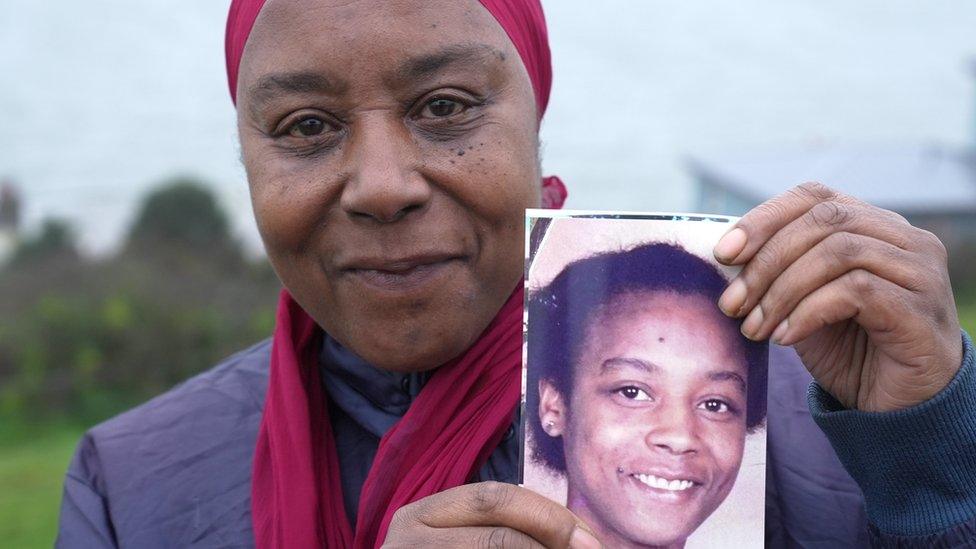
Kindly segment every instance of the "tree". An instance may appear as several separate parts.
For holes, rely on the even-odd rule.
[[[168,181],[149,194],[145,199],[130,229],[125,247],[127,251],[141,255],[150,254],[157,257],[178,256],[185,258],[191,256],[211,259],[223,264],[240,265],[242,256],[239,244],[231,235],[227,216],[220,207],[213,193],[201,181],[184,177]]]
[[[10,261],[11,266],[31,264],[53,260],[74,260],[78,258],[78,254],[75,236],[68,222],[58,219],[46,219],[43,224],[40,231],[36,236],[23,240],[16,248]]]

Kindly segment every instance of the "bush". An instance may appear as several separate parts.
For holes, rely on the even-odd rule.
[[[265,260],[249,264],[227,229],[226,219],[205,187],[183,181],[154,192],[146,199],[121,254],[97,260],[77,256],[68,233],[46,228],[39,239],[21,249],[34,250],[19,256],[0,272],[0,417],[18,420],[45,420],[65,417],[88,423],[103,419],[163,391],[234,352],[270,335],[279,283]]]

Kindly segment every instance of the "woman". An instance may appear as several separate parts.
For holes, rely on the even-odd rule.
[[[269,257],[284,286],[273,341],[261,343],[135,410],[93,428],[83,438],[66,478],[59,539],[60,546],[198,547],[203,546],[317,547],[498,544],[591,547],[599,543],[573,513],[523,489],[483,480],[513,480],[518,442],[509,436],[519,392],[523,209],[559,205],[565,195],[557,181],[540,179],[538,127],[546,106],[551,76],[544,19],[537,0],[235,0],[231,5],[226,44],[230,89],[236,100],[241,148],[256,219]],[[888,214],[810,185],[746,216],[715,250],[727,262],[745,265],[742,281],[732,283],[721,303],[730,316],[749,315],[743,326],[752,339],[766,338],[789,316],[789,328],[775,336],[796,347],[825,389],[858,414],[936,402],[971,352],[963,343],[937,243]],[[823,237],[841,231],[873,234],[868,251],[893,239],[909,242],[902,254],[867,254],[844,265],[857,276],[829,269],[816,255],[833,253],[843,239],[817,247]],[[896,465],[958,473],[967,457],[948,449],[942,456],[899,457]],[[910,524],[907,531],[939,535],[958,518],[936,500],[933,524]],[[851,291],[883,285],[894,275],[920,280],[913,293]],[[859,443],[842,456],[856,472],[860,460],[878,464],[877,450]],[[806,223],[826,207],[855,212],[847,224]],[[879,494],[917,482],[911,471],[865,491]],[[849,410],[830,414],[835,438],[852,432]],[[896,441],[926,422],[924,415],[893,423]],[[901,532],[882,506],[868,511],[888,531]],[[836,371],[886,372],[862,385]],[[969,440],[968,421],[954,421],[950,439]],[[797,262],[816,265],[776,278]],[[801,521],[782,521],[794,533],[806,528]],[[762,300],[770,291],[779,296],[774,307]],[[970,386],[948,391],[951,403]],[[866,530],[862,519],[843,535]],[[829,285],[853,276],[857,285]],[[864,275],[878,261],[878,274]]]
[[[766,411],[767,347],[742,337],[737,322],[723,315],[716,304],[728,281],[713,265],[677,246],[657,242],[622,252],[607,252],[569,264],[550,284],[531,295],[528,301],[528,385],[526,406],[535,461],[567,477],[567,507],[594,529],[602,541],[611,547],[683,547],[686,539],[711,515],[731,491],[741,464],[746,434],[762,424]]]

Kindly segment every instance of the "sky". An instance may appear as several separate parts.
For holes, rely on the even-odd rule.
[[[695,187],[685,167],[688,157],[736,154],[815,144],[922,144],[973,145],[976,137],[976,81],[972,67],[976,52],[976,3],[959,1],[849,0],[768,1],[543,0],[549,24],[555,79],[550,107],[542,129],[544,171],[560,175],[570,188],[569,208],[686,211],[694,205]],[[0,177],[12,178],[23,191],[27,231],[50,215],[70,220],[88,251],[111,251],[130,222],[140,198],[157,183],[175,175],[196,175],[212,184],[242,240],[260,250],[235,134],[235,114],[228,95],[224,71],[223,32],[228,0],[99,0],[93,2],[6,0],[0,3]],[[783,181],[784,189],[802,181]]]

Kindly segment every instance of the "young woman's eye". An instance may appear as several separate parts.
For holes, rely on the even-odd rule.
[[[625,386],[614,391],[629,400],[640,401],[650,401],[652,399],[648,393],[638,387],[632,386]]]
[[[713,413],[727,413],[731,411],[730,406],[726,402],[715,399],[710,399],[703,402],[699,405],[700,408]]]
[[[328,125],[325,121],[320,118],[310,116],[300,120],[291,126],[288,131],[289,135],[293,137],[304,138],[317,136],[323,133],[327,129]]]
[[[462,103],[446,98],[436,98],[427,102],[421,114],[423,117],[440,118],[446,118],[460,113],[465,107]]]

